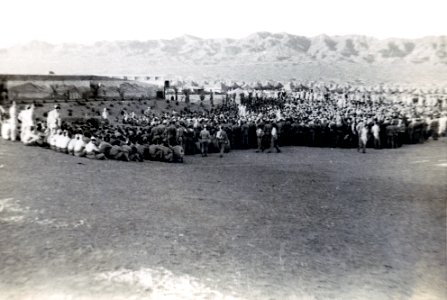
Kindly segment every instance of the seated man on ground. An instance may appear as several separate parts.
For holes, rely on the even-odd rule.
[[[90,141],[89,141],[85,147],[85,153],[87,158],[94,159],[104,160],[105,159],[105,155],[102,153],[100,153],[100,151],[97,145],[98,143],[97,139],[95,137],[91,137]]]
[[[110,153],[112,146],[110,143],[110,138],[107,134],[106,136],[100,138],[101,141],[98,147],[99,149],[99,153],[100,153],[104,154],[106,158],[111,158]]]
[[[76,135],[72,136],[69,136],[70,138],[69,142],[67,146],[67,153],[71,155],[74,155],[74,148],[77,141],[76,137],[78,136]]]
[[[42,139],[36,130],[34,126],[31,126],[29,130],[25,130],[22,136],[22,143],[27,146],[39,146],[43,144],[43,140]]]
[[[57,149],[57,143],[58,143],[61,132],[61,130],[59,129],[55,132],[51,132],[48,138],[48,143],[51,149],[56,151]]]
[[[83,139],[84,138],[82,134],[78,134],[76,138],[76,140],[73,151],[75,156],[80,157],[86,156],[85,155],[85,148],[86,144]]]
[[[56,146],[58,152],[61,152],[66,154],[68,151],[68,143],[70,142],[70,138],[68,137],[68,133],[65,129],[62,134],[60,134],[57,140]]]

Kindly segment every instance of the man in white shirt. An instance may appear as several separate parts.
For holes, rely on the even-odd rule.
[[[271,149],[267,152],[270,153],[272,148],[275,148],[277,152],[278,153],[282,152],[281,151],[278,145],[278,132],[276,123],[274,123],[272,124],[271,137]]]
[[[60,133],[61,135],[61,131],[59,130],[53,133],[50,133],[48,140],[48,143],[51,149],[56,151],[57,149],[57,145],[59,138]]]
[[[58,144],[58,151],[59,151],[66,154],[67,152],[68,154],[68,145],[70,141],[70,139],[68,136],[68,132],[65,130],[62,135],[61,134],[60,140]]]
[[[9,117],[10,115],[9,122],[10,132],[9,136],[11,141],[16,141],[17,137],[17,129],[18,125],[17,114],[17,108],[16,103],[14,100],[10,108],[9,109]]]
[[[102,114],[102,119],[104,120],[108,120],[109,114],[107,108],[104,108]]]
[[[374,125],[372,127],[372,132],[374,139],[374,146],[376,149],[380,149],[381,145],[380,144],[380,127],[377,122],[374,122]]]
[[[3,121],[1,129],[1,137],[5,140],[10,140],[11,138],[11,131],[10,120],[6,120],[4,121]]]
[[[74,148],[77,141],[76,137],[77,135],[71,137],[67,146],[67,153],[71,155],[74,155]]]
[[[262,127],[259,123],[256,130],[257,142],[257,148],[256,152],[263,152],[264,150],[264,148],[262,144],[262,140],[264,135],[264,132]]]
[[[47,126],[50,130],[51,132],[55,132],[61,125],[61,120],[59,112],[60,111],[60,107],[59,105],[55,105],[53,110],[52,110],[48,113],[47,120]]]
[[[34,111],[34,105],[28,105],[25,110],[20,111],[20,112],[17,119],[21,121],[20,136],[21,141],[25,135],[31,131],[31,127],[35,126],[34,125],[33,115]]]
[[[362,122],[357,125],[358,139],[358,150],[359,152],[361,148],[362,149],[362,153],[366,153],[366,146],[368,138],[368,129],[366,124],[364,123],[366,122]]]
[[[22,143],[27,146],[35,146],[42,145],[43,141],[36,131],[35,131],[34,127],[31,127],[30,130],[26,130],[22,136],[21,139]]]

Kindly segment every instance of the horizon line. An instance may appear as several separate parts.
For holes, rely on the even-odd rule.
[[[18,46],[35,42],[41,42],[54,45],[61,44],[74,44],[93,45],[102,42],[123,42],[134,41],[143,42],[160,40],[164,41],[165,40],[170,41],[187,37],[200,40],[243,40],[257,34],[263,34],[276,35],[280,34],[306,38],[311,39],[322,36],[333,37],[362,37],[371,38],[377,40],[399,39],[404,40],[415,40],[427,38],[436,38],[447,37],[447,34],[439,34],[427,35],[416,37],[399,37],[395,36],[389,37],[380,37],[364,34],[336,34],[332,35],[324,33],[310,36],[289,33],[284,31],[280,32],[261,31],[257,31],[239,38],[227,37],[202,37],[187,33],[170,38],[159,38],[137,39],[100,39],[93,41],[51,41],[39,38],[22,41],[14,42],[8,45],[0,46],[0,48],[6,48]]]

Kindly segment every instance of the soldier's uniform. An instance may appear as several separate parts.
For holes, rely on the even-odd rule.
[[[220,157],[223,157],[223,154],[225,151],[226,146],[230,143],[229,142],[227,134],[225,130],[221,128],[216,134],[216,138],[218,143],[218,147],[220,152]]]
[[[207,156],[208,154],[208,146],[210,142],[211,137],[209,132],[206,127],[200,132],[200,144],[202,156]]]

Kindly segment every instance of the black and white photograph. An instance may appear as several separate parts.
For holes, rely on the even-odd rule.
[[[144,0],[4,0],[0,5],[0,300],[382,300],[447,300],[447,2],[443,0],[408,1],[400,0],[296,0],[233,0],[221,1],[187,0],[154,1]]]

